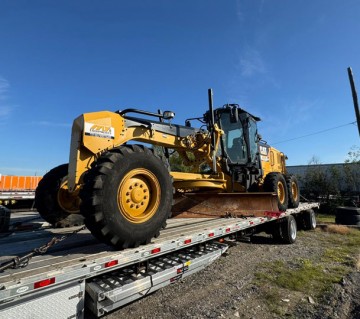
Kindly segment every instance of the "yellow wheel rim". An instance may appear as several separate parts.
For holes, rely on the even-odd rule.
[[[68,190],[68,184],[66,179],[65,181],[63,181],[59,189],[57,196],[58,203],[62,210],[63,210],[68,213],[79,213],[80,211],[80,199],[78,195],[79,191],[78,189],[77,191],[70,193]]]
[[[278,198],[281,204],[283,204],[285,201],[285,189],[283,183],[279,181],[277,185],[278,190],[277,194],[278,192]]]
[[[299,194],[297,184],[294,182],[293,183],[292,181],[291,186],[292,197],[296,202],[298,199]]]
[[[145,169],[134,169],[126,174],[119,185],[118,192],[118,204],[120,212],[127,220],[133,223],[143,223],[153,217],[159,207],[161,194],[161,189],[157,177],[151,172]]]

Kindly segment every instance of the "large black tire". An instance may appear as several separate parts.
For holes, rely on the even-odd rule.
[[[285,217],[281,223],[281,227],[282,241],[286,244],[291,244],[295,242],[296,241],[297,233],[297,226],[295,218],[291,215],[290,215],[286,217]]]
[[[288,193],[285,178],[281,173],[268,173],[265,178],[263,187],[265,192],[269,192],[276,193],[278,196],[278,207],[280,211],[285,211],[288,207]]]
[[[172,189],[172,181],[168,171],[163,162],[149,149],[141,145],[129,145],[113,149],[103,154],[84,178],[84,186],[80,193],[82,203],[80,209],[85,218],[85,224],[95,237],[106,244],[112,245],[119,249],[135,247],[150,242],[151,238],[158,236],[161,228],[166,226],[166,220],[170,215],[173,196]]]
[[[291,208],[296,208],[299,206],[300,198],[300,194],[298,182],[296,176],[292,175],[286,175],[285,179],[286,179],[287,188],[288,194],[288,207]]]
[[[336,216],[335,221],[337,224],[348,225],[355,225],[359,226],[360,224],[360,215],[344,215],[342,216]]]
[[[77,198],[72,197],[66,198],[66,191],[60,190],[61,185],[64,183],[64,179],[68,173],[68,164],[63,164],[50,170],[40,181],[35,193],[35,205],[41,217],[46,221],[55,227],[66,227],[82,225],[84,222],[84,217],[79,213],[74,212],[79,212],[78,205],[79,203],[73,207],[71,202]],[[68,202],[63,205],[59,202],[59,191],[63,192],[61,197],[65,203],[68,199]],[[68,210],[64,209],[64,206],[68,206]]]
[[[336,216],[353,215],[360,215],[360,208],[356,207],[345,207],[341,206],[336,208]]]
[[[348,225],[355,225],[360,226],[360,208],[354,207],[337,207],[336,212],[336,216],[335,221],[337,224]]]
[[[281,241],[283,240],[282,233],[282,224],[279,222],[273,222],[272,225],[272,229],[271,233],[274,240],[277,241]]]
[[[303,222],[303,229],[306,230],[314,230],[316,227],[316,218],[314,210],[310,209],[309,209],[302,214]]]

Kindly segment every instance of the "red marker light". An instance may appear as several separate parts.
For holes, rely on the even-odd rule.
[[[190,239],[186,239],[184,242],[184,244],[189,244],[193,241]]]
[[[226,229],[226,233],[230,232],[230,230],[232,229],[228,228]]]
[[[156,248],[151,250],[151,254],[155,254],[160,252],[161,250],[160,246],[159,248]]]
[[[210,233],[209,232],[208,237],[213,237],[214,235],[214,233]]]
[[[111,261],[110,261],[106,263],[105,263],[104,267],[105,265],[105,268],[111,267],[117,265],[118,264],[118,260],[113,260]]]
[[[50,278],[40,281],[34,283],[34,289],[45,287],[47,286],[55,283],[55,277],[51,277],[53,278]]]

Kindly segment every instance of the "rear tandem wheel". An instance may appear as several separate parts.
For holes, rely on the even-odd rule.
[[[269,192],[276,193],[278,197],[278,207],[280,211],[285,211],[288,207],[288,192],[285,177],[280,173],[273,172],[266,175],[264,182],[263,189],[264,187],[264,191]]]
[[[296,208],[299,206],[300,198],[300,194],[298,182],[296,176],[292,175],[286,175],[285,177],[287,186],[288,196],[288,208]]]
[[[66,227],[82,225],[84,222],[84,217],[79,212],[79,198],[76,194],[72,194],[67,191],[67,184],[68,164],[63,164],[56,167],[49,171],[40,181],[35,193],[35,205],[41,217],[55,227]]]

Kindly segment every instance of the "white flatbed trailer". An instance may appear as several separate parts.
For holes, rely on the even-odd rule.
[[[227,241],[242,237],[246,234],[274,227],[290,215],[299,216],[305,212],[318,207],[317,203],[300,203],[299,207],[282,212],[264,213],[264,217],[224,218],[211,219],[195,218],[169,219],[167,228],[161,231],[161,235],[149,244],[135,248],[118,251],[95,240],[87,230],[83,230],[75,235],[67,238],[51,248],[47,253],[34,256],[25,268],[6,269],[0,273],[0,318],[83,318],[85,309],[98,317],[129,303],[204,268],[222,255],[229,247]],[[0,237],[0,261],[2,265],[17,256],[21,256],[47,243],[53,237],[67,236],[79,227],[55,229],[46,226],[37,229],[13,233],[7,236]],[[11,222],[33,217],[36,212],[13,214]],[[33,225],[43,226],[41,220],[36,220]]]

